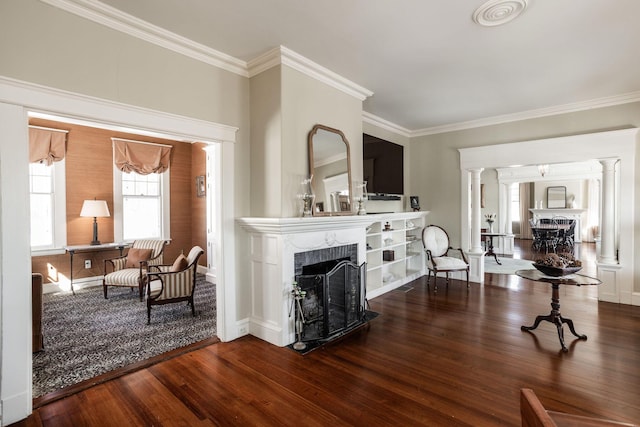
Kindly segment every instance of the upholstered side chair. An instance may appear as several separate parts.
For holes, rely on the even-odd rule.
[[[163,264],[163,254],[166,241],[157,239],[135,240],[125,256],[105,260],[104,265],[103,291],[105,300],[108,298],[108,287],[112,286],[117,287],[128,287],[133,289],[138,288],[139,292],[140,301],[143,301],[146,276],[148,266]]]
[[[147,274],[147,291],[146,295],[147,307],[147,323],[150,324],[151,308],[154,305],[158,305],[172,303],[176,303],[186,301],[191,307],[192,315],[195,316],[194,295],[196,284],[196,275],[199,258],[204,252],[202,248],[198,246],[194,246],[186,257],[182,254],[176,259],[172,265],[161,265],[151,266]]]
[[[423,229],[422,238],[423,245],[426,253],[426,261],[428,270],[427,285],[428,287],[432,271],[434,275],[434,292],[437,292],[437,274],[440,272],[445,273],[446,279],[446,285],[448,286],[450,272],[457,271],[465,271],[467,288],[469,288],[469,264],[464,253],[461,248],[455,249],[450,246],[450,242],[448,234],[442,227],[435,225],[429,225]],[[460,256],[453,256],[449,254],[450,250],[457,250]]]

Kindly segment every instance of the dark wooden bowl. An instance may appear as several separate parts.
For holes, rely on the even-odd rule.
[[[556,277],[564,276],[575,273],[581,270],[583,268],[580,266],[560,268],[534,263],[533,264],[534,267],[541,272],[546,275]]]

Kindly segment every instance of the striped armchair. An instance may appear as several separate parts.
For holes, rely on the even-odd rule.
[[[180,264],[180,256],[173,265],[157,265],[149,268],[146,281],[147,287],[147,309],[148,325],[150,321],[151,309],[152,305],[157,305],[187,301],[191,306],[192,315],[195,316],[194,297],[193,299],[196,282],[196,272],[199,258],[204,252],[202,248],[198,246],[194,246],[183,261],[183,265]]]
[[[148,239],[134,241],[127,255],[107,260],[104,261],[104,269],[103,288],[104,298],[107,299],[107,290],[109,286],[138,288],[141,302],[143,299],[145,285],[147,266],[158,265],[163,264],[163,254],[164,248],[167,242],[164,240]],[[127,267],[127,257],[131,252],[132,249],[151,250],[150,260],[136,262],[136,267]]]

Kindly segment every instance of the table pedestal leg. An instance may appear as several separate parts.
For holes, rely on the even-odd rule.
[[[493,237],[494,236],[489,236],[489,246],[486,255],[493,256],[495,260],[498,265],[502,265],[498,258],[497,254],[494,252]]]
[[[521,326],[521,331],[531,331],[537,328],[542,321],[547,321],[556,325],[558,334],[562,349],[565,352],[569,351],[564,342],[563,323],[567,324],[572,334],[580,339],[586,340],[588,336],[578,334],[575,330],[573,322],[571,319],[565,318],[560,314],[559,293],[559,285],[554,283],[552,286],[552,300],[551,304],[552,310],[550,314],[545,316],[541,315],[537,316],[532,326]]]

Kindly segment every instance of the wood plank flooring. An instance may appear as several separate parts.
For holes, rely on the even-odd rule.
[[[337,342],[303,356],[248,336],[232,342],[213,344],[111,380],[36,409],[30,417],[14,426],[281,426],[285,425],[310,426],[520,426],[519,388],[532,388],[547,409],[630,422],[640,422],[640,307],[598,302],[596,287],[569,287],[560,289],[561,313],[574,320],[577,331],[588,336],[586,341],[577,339],[564,327],[569,353],[562,353],[554,325],[545,322],[531,333],[520,331],[520,325],[532,323],[536,315],[550,312],[550,287],[508,275],[488,275],[484,287],[472,284],[470,290],[455,280],[446,288],[442,278],[437,295],[427,289],[425,278],[411,282],[412,290],[396,290],[370,301],[371,309],[382,314],[368,325]],[[514,256],[532,260],[527,241]]]

